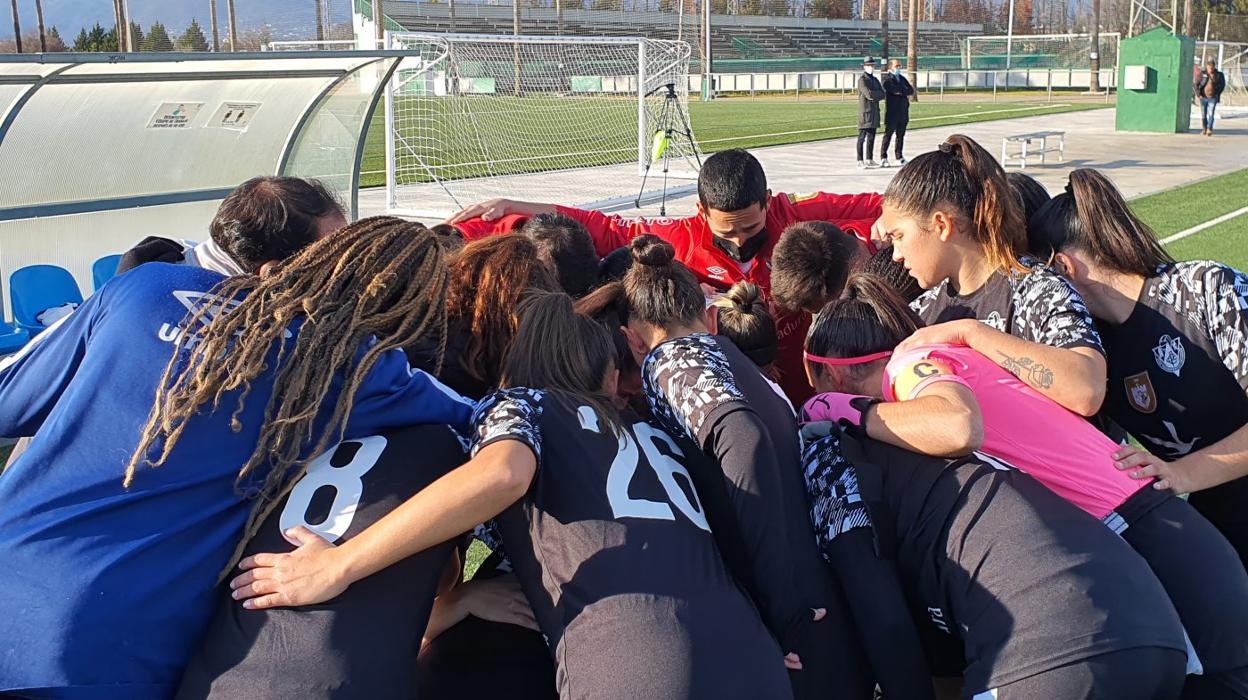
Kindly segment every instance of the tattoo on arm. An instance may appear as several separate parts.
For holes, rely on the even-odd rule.
[[[1054,371],[1042,363],[1036,362],[1029,357],[1013,357],[1005,353],[998,351],[1003,359],[1000,363],[1002,368],[1021,379],[1028,384],[1041,389],[1051,388],[1054,380]]]

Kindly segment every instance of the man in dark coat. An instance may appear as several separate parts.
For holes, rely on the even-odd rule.
[[[895,158],[898,165],[903,165],[906,161],[903,155],[904,139],[909,119],[909,104],[915,90],[902,73],[900,60],[894,58],[890,63],[890,70],[883,76],[882,85],[886,95],[885,105],[886,109],[884,120],[885,130],[881,150],[881,167],[889,167],[888,153],[891,138],[896,134]]]
[[[863,72],[858,79],[859,111],[859,133],[856,148],[857,164],[858,168],[877,167],[877,163],[872,159],[876,131],[880,124],[880,101],[885,99],[885,92],[879,80],[874,76],[875,66],[874,58],[868,56],[864,59]],[[866,158],[864,162],[864,143]]]
[[[1200,104],[1202,112],[1202,135],[1212,136],[1216,109],[1225,86],[1225,76],[1217,67],[1216,61],[1211,58],[1206,61],[1205,71],[1200,74],[1194,85],[1194,93]]]

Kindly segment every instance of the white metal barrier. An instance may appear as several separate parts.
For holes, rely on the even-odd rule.
[[[920,70],[916,76],[916,89],[928,92],[987,91],[1000,92],[1024,90],[1088,90],[1091,82],[1091,71],[1087,69],[1047,69],[1029,68],[1006,70]],[[858,71],[832,71],[826,72],[750,73],[714,73],[716,93],[756,94],[832,92],[851,93],[857,90]],[[1117,88],[1117,72],[1115,68],[1106,68],[1098,71],[1101,91],[1111,91]],[[701,76],[689,75],[689,88],[691,92],[700,90]]]

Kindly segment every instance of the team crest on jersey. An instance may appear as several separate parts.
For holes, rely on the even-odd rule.
[[[983,322],[1001,332],[1005,332],[1005,320],[998,311],[992,311]]]
[[[1125,390],[1130,404],[1136,411],[1147,414],[1153,413],[1157,407],[1157,397],[1147,371],[1129,376],[1124,379]]]
[[[1172,338],[1167,335],[1162,335],[1157,346],[1153,348],[1153,354],[1158,365],[1162,370],[1173,374],[1178,377],[1185,362],[1185,350],[1180,336]]]

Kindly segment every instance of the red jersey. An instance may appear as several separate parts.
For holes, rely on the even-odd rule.
[[[744,280],[755,283],[770,300],[770,262],[773,248],[783,230],[793,224],[808,221],[828,221],[859,239],[871,253],[876,252],[870,237],[870,228],[881,213],[881,196],[874,193],[847,195],[824,193],[797,195],[780,193],[772,196],[768,207],[764,232],[768,239],[749,263],[739,263],[717,246],[705,218],[700,215],[678,218],[631,218],[560,206],[558,212],[577,220],[588,230],[599,256],[604,256],[642,234],[656,235],[674,245],[676,259],[691,269],[699,281],[720,290],[726,290],[734,283]],[[776,364],[780,374],[780,385],[796,406],[814,393],[807,384],[803,367],[802,351],[811,316],[804,312],[786,313],[773,306],[779,345]],[[473,219],[455,224],[467,240],[517,230],[527,219],[528,215],[509,215],[492,221]]]

